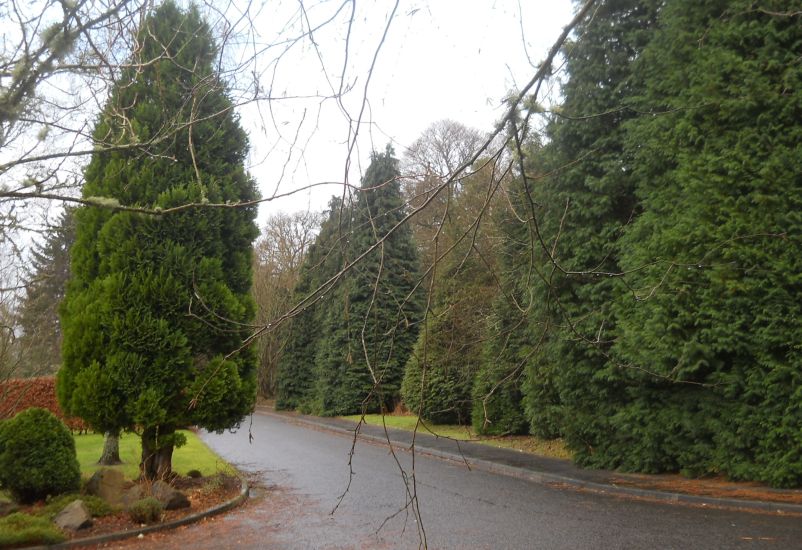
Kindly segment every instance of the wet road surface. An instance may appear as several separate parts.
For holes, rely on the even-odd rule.
[[[763,514],[640,501],[556,487],[473,469],[458,463],[417,454],[414,458],[415,484],[411,485],[412,454],[396,448],[397,463],[387,446],[357,441],[350,476],[349,455],[354,440],[350,437],[300,425],[284,417],[258,413],[236,433],[202,434],[203,439],[219,454],[249,474],[257,486],[249,503],[233,512],[172,531],[109,546],[118,548],[199,550],[204,549],[401,549],[421,547],[422,531],[429,549],[708,549],[755,548],[802,549],[802,516]],[[410,493],[418,495],[423,530],[408,505]],[[331,513],[344,493],[338,509]]]

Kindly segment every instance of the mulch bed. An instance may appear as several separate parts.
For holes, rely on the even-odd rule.
[[[178,477],[172,483],[175,488],[186,494],[190,501],[191,506],[183,509],[164,511],[161,519],[162,523],[174,521],[207,510],[231,500],[238,495],[241,489],[241,480],[234,475],[218,474],[214,476],[197,478]],[[138,529],[144,526],[131,520],[126,511],[119,511],[103,517],[93,518],[93,525],[73,533],[66,533],[70,540],[87,538],[101,535]],[[36,508],[44,505],[41,503],[20,508],[19,512],[35,512]]]
[[[798,489],[779,490],[770,488],[755,482],[734,482],[727,479],[723,476],[697,479],[690,479],[677,475],[667,474],[656,476],[629,474],[625,476],[615,477],[609,481],[617,485],[681,493],[692,495],[713,497],[751,500],[793,504],[802,504],[802,490]]]

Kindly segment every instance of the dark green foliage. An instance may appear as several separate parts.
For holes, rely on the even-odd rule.
[[[72,256],[72,276],[62,314],[64,330],[63,365],[58,377],[59,400],[65,410],[85,418],[97,431],[114,433],[139,426],[153,435],[154,448],[144,444],[142,454],[172,445],[175,428],[195,424],[215,431],[235,426],[254,405],[256,389],[254,353],[247,349],[223,359],[240,346],[255,311],[250,292],[252,242],[257,234],[254,208],[195,208],[164,215],[148,215],[86,207],[76,211],[77,235]],[[142,147],[108,150],[95,154],[85,172],[84,196],[114,199],[121,204],[161,210],[189,203],[233,203],[255,199],[254,183],[243,168],[248,144],[223,85],[215,73],[217,54],[209,29],[194,6],[184,13],[168,1],[146,18],[139,36],[143,47],[134,55],[153,62],[124,69],[94,132],[94,140],[121,145],[143,143]],[[120,123],[122,113],[131,124]]]
[[[160,520],[164,507],[162,503],[157,499],[153,497],[147,497],[136,501],[128,507],[128,512],[131,519],[135,522],[142,524],[154,523]]]
[[[405,213],[398,182],[397,162],[389,149],[384,153],[374,153],[355,204],[332,200],[328,218],[305,261],[295,293],[302,309],[293,321],[291,333],[279,367],[277,406],[281,408],[295,408],[324,415],[352,414],[363,411],[392,410],[398,401],[404,366],[415,340],[420,309],[419,296],[413,290],[418,280],[416,253],[408,227],[399,224]],[[360,258],[355,266],[338,276],[344,267]]]
[[[17,512],[0,518],[0,547],[16,547],[55,544],[66,540],[66,535],[47,518]]]
[[[51,374],[56,371],[61,361],[61,328],[58,309],[64,297],[70,270],[69,252],[75,237],[74,208],[68,207],[62,213],[54,225],[48,232],[43,243],[35,245],[32,250],[25,291],[25,296],[20,312],[20,323],[23,329],[21,344],[25,352],[25,374],[36,375]]]
[[[345,276],[334,290],[321,320],[321,337],[316,352],[316,380],[313,410],[324,415],[350,414],[393,409],[400,400],[400,389],[404,367],[416,339],[420,314],[420,294],[413,292],[419,278],[417,255],[408,225],[398,225],[404,217],[405,210],[398,180],[397,161],[389,145],[384,153],[373,153],[354,206],[348,245],[344,257],[351,262],[365,255]]]
[[[626,279],[634,291],[622,296],[615,309],[621,331],[613,352],[621,368],[610,370],[609,377],[626,386],[627,403],[612,420],[616,436],[603,443],[584,462],[646,471],[683,470],[693,474],[724,473],[735,479],[755,479],[779,486],[802,485],[802,399],[802,322],[802,237],[802,72],[798,66],[802,29],[801,2],[766,2],[757,11],[749,1],[676,1],[666,6],[662,30],[644,54],[640,67],[645,88],[639,107],[656,111],[659,116],[641,118],[629,126],[628,153],[633,157],[643,213],[628,229],[620,247],[622,268],[638,270]]]
[[[13,418],[0,423],[0,486],[10,491],[15,500],[22,503],[30,503],[48,496],[77,490],[80,485],[80,469],[76,456],[74,440],[68,428],[50,412],[40,408],[30,408],[18,414]]]
[[[407,408],[434,423],[470,423],[474,378],[482,360],[482,345],[486,332],[486,323],[497,288],[494,276],[495,230],[485,214],[503,206],[495,193],[499,183],[491,162],[479,162],[482,168],[456,185],[437,238],[437,255],[444,255],[435,266],[429,314],[406,367],[402,390],[403,399]]]
[[[474,339],[470,347],[461,345],[463,335],[474,334],[477,330],[459,331],[466,328],[454,325],[461,320],[447,312],[440,318],[430,318],[422,330],[406,368],[402,388],[402,394],[405,406],[411,411],[421,417],[436,424],[467,424],[470,417],[473,376],[477,367],[477,354],[474,348],[478,347],[478,341]]]
[[[637,209],[629,159],[623,154],[625,140],[624,123],[638,115],[626,106],[633,89],[632,66],[653,35],[661,0],[614,0],[600,4],[593,17],[577,28],[578,41],[566,47],[568,80],[563,89],[564,103],[547,128],[549,142],[531,157],[532,171],[546,176],[526,183],[524,206],[528,208],[531,232],[529,238],[534,247],[534,264],[530,273],[532,297],[530,328],[531,360],[527,361],[524,387],[525,404],[533,433],[548,436],[564,435],[571,449],[583,450],[592,433],[601,438],[609,437],[609,421],[615,411],[618,387],[601,378],[615,333],[615,323],[611,313],[612,299],[623,288],[619,278],[607,275],[619,272],[617,239]]]
[[[300,304],[300,311],[293,317],[283,353],[278,366],[276,404],[277,409],[295,409],[301,407],[308,411],[313,398],[316,381],[315,361],[320,339],[322,318],[331,299],[331,284],[321,288],[328,280],[336,276],[343,266],[344,250],[347,240],[343,237],[347,235],[350,228],[350,210],[343,208],[341,199],[332,198],[329,205],[328,216],[321,227],[320,232],[308,251],[301,268],[300,276],[293,293],[293,305]]]
[[[529,325],[529,286],[532,276],[531,265],[527,259],[531,258],[530,232],[525,221],[528,204],[520,182],[512,182],[507,191],[513,210],[500,211],[493,223],[498,227],[500,244],[496,248],[495,253],[500,276],[500,287],[496,293],[486,325],[487,333],[481,356],[481,363],[475,378],[472,390],[473,404],[471,414],[473,429],[480,434],[493,435],[526,433],[528,425],[523,409],[521,389],[521,380],[534,343],[530,340]]]

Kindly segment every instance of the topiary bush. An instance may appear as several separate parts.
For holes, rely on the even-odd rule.
[[[13,418],[0,423],[0,486],[8,490],[16,501],[22,503],[30,503],[45,497],[78,490],[80,485],[80,468],[76,457],[75,444],[71,433],[65,425],[49,411],[37,408],[30,408],[18,414]]]
[[[147,497],[136,501],[129,506],[128,511],[130,518],[136,522],[142,524],[155,522],[159,520],[164,509],[163,504],[157,499],[153,497]]]

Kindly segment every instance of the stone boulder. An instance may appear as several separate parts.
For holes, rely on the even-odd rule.
[[[190,502],[187,496],[176,489],[164,481],[156,480],[150,488],[150,494],[161,502],[166,510],[171,510],[190,507]]]
[[[86,485],[85,490],[87,494],[98,496],[114,507],[118,507],[123,505],[123,497],[129,485],[120,471],[109,468],[101,468],[93,474]]]
[[[64,530],[76,531],[80,529],[88,527],[92,525],[92,518],[86,506],[82,500],[75,500],[65,507],[62,511],[58,513],[54,519],[54,523],[60,528]]]

